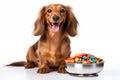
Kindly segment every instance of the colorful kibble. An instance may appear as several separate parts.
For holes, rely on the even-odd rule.
[[[87,60],[87,64],[92,64],[92,61],[91,60]]]
[[[76,61],[74,59],[70,59],[70,62],[74,63]]]
[[[83,64],[87,64],[98,63],[102,61],[103,61],[103,59],[95,57],[95,56],[90,54],[84,53],[80,54],[76,54],[76,55],[66,59],[65,60],[66,63],[74,63]]]
[[[96,59],[95,58],[94,56],[90,56],[91,61],[92,59]]]
[[[75,62],[78,62],[79,60],[79,58],[75,58]]]
[[[87,61],[82,61],[82,64],[87,64]]]
[[[85,60],[88,58],[85,56],[83,56],[82,59]]]
[[[96,59],[92,59],[92,62],[95,63],[96,63]]]
[[[79,61],[79,62],[76,63],[81,64],[83,63]]]
[[[87,54],[87,59],[89,59],[91,55],[92,54]]]

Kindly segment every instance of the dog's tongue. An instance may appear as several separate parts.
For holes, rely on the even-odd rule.
[[[59,23],[53,23],[52,25],[52,29],[54,32],[58,32],[59,30]]]

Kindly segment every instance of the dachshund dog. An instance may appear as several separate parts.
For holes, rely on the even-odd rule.
[[[18,62],[10,64],[12,66],[19,66],[21,65],[28,69],[30,68],[34,68],[34,67],[38,66],[38,73],[46,73],[50,72],[52,68],[56,68],[59,73],[64,73],[66,72],[65,67],[64,59],[70,57],[71,51],[70,45],[70,41],[69,36],[73,37],[77,35],[77,30],[78,22],[76,18],[71,10],[71,7],[62,5],[60,4],[50,4],[52,5],[44,6],[40,11],[38,17],[34,24],[34,30],[33,32],[34,36],[40,36],[40,38],[34,45],[30,46],[30,48],[28,50],[27,57],[26,55],[27,62]]]

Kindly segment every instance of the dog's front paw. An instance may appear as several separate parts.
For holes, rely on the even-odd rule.
[[[58,73],[67,73],[67,70],[66,72],[65,67],[59,67],[58,69]]]
[[[39,68],[37,72],[38,73],[49,73],[50,71],[51,70],[47,67],[43,67],[45,68]]]

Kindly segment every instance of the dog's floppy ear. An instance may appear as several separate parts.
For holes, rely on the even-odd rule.
[[[34,36],[38,36],[43,34],[45,31],[45,24],[46,26],[45,21],[45,7],[46,9],[45,5],[40,11],[38,17],[35,22],[34,25],[34,31],[33,32]]]
[[[69,35],[73,37],[77,35],[77,30],[78,22],[76,18],[71,10],[71,7],[70,6],[66,6],[67,10],[67,17],[66,21],[67,25],[67,31]]]

